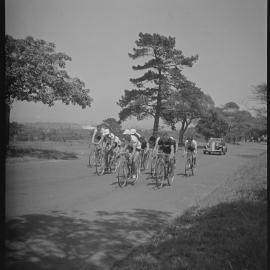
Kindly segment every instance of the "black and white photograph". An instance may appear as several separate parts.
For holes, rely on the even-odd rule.
[[[5,0],[4,67],[4,128],[3,133],[4,153],[4,268],[10,270],[266,270],[268,257],[267,208],[267,0],[17,0]]]

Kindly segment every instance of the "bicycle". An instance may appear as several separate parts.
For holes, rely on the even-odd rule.
[[[169,159],[170,154],[162,153],[158,153],[156,162],[155,171],[156,187],[159,188],[159,187],[163,187],[165,179],[166,181],[167,179],[168,186],[171,186],[173,182],[174,178],[174,172],[173,168],[174,166],[173,161]]]
[[[155,170],[157,159],[157,151],[152,149],[149,157],[149,160],[151,160],[150,165],[150,172],[152,177],[156,176],[155,175]]]
[[[95,166],[95,154],[97,146],[97,145],[91,145],[88,147],[92,148],[90,150],[88,162],[88,166],[90,167]]]
[[[150,152],[149,149],[147,152],[146,149],[142,149],[144,150],[141,150],[140,156],[141,162],[141,169],[144,170],[148,168],[148,164]]]
[[[139,179],[140,173],[140,168],[141,166],[139,157],[136,161],[135,168],[136,166],[135,178],[132,178],[133,173],[134,173],[132,169],[133,162],[130,162],[130,154],[126,152],[123,152],[119,154],[120,156],[120,161],[119,166],[117,170],[118,185],[121,187],[123,187],[127,185],[127,183],[128,179],[130,183],[133,184]]]
[[[98,146],[95,150],[95,163],[96,171],[97,175],[103,175],[105,171],[106,166],[105,161],[105,156],[104,149],[102,148],[98,148]]]
[[[187,154],[187,158],[185,166],[185,175],[188,176],[188,172],[190,171],[192,176],[194,175],[194,160],[193,153],[190,151],[188,151]]]

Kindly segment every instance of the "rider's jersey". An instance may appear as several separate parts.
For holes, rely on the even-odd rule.
[[[172,139],[170,138],[166,139],[168,140],[159,139],[158,143],[159,149],[163,152],[167,154],[170,154],[171,152],[171,148],[172,144],[174,147],[174,143]]]
[[[114,143],[117,145],[115,146],[120,146],[121,145],[121,141],[118,136],[115,136],[114,139]]]
[[[140,150],[141,148],[141,143],[138,138],[138,137],[134,135],[130,135],[131,139],[130,143],[133,144],[131,145],[136,147],[136,149]]]
[[[185,142],[185,151],[188,152],[186,151],[191,151],[196,153],[197,151],[197,144],[195,140],[192,140],[191,142],[187,140]]]
[[[172,140],[174,147],[174,153],[176,153],[176,148],[177,144],[176,140],[172,137],[169,138]]]

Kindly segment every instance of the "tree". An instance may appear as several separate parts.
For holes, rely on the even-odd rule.
[[[120,120],[125,120],[133,115],[139,120],[149,117],[154,117],[153,135],[157,134],[159,126],[159,122],[161,115],[163,102],[166,101],[170,94],[169,79],[173,70],[181,73],[184,66],[192,67],[193,63],[198,60],[198,56],[185,57],[181,51],[175,49],[175,38],[162,36],[158,34],[139,33],[139,39],[135,42],[138,48],[133,48],[133,53],[128,54],[133,60],[147,57],[148,61],[142,65],[132,66],[133,70],[138,71],[146,71],[143,75],[137,78],[130,80],[136,88],[131,90],[125,90],[124,94],[119,101],[118,104],[122,109],[119,114]]]
[[[267,103],[267,84],[265,83],[258,85],[253,88],[253,99],[254,99],[260,102],[261,104],[266,105]]]
[[[40,40],[30,37],[23,39],[16,39],[6,34],[5,50],[6,66],[5,93],[6,113],[6,126],[8,131],[10,107],[14,100],[25,101],[41,102],[50,106],[54,105],[55,101],[61,101],[66,104],[78,105],[84,108],[91,105],[92,99],[88,94],[90,90],[85,88],[85,84],[78,78],[71,78],[65,70],[66,62],[71,61],[71,57],[63,53],[55,53],[55,44]]]
[[[179,144],[183,145],[184,134],[192,122],[193,123],[207,113],[210,108],[214,107],[214,102],[210,96],[203,93],[194,83],[186,81],[185,85],[177,86],[176,87],[177,90],[173,92],[168,100],[164,105],[164,109],[162,111],[162,117],[167,124],[174,130],[177,123],[181,121],[181,127],[179,133]]]
[[[229,130],[226,136],[239,138],[242,137],[247,136],[247,135],[252,128],[253,130],[256,121],[250,112],[244,110],[240,110],[240,108],[237,104],[233,102],[230,102],[226,104],[221,108],[219,108],[220,113],[224,116],[229,125]]]
[[[223,116],[219,111],[219,110],[215,108],[208,110],[208,113],[201,118],[196,126],[196,131],[204,136],[207,141],[210,137],[224,137],[227,133],[229,129],[229,125],[226,120]]]

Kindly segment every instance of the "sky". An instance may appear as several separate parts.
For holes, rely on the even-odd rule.
[[[121,109],[117,104],[126,89],[133,89],[129,79],[139,77],[141,73],[132,69],[133,65],[144,63],[148,59],[132,60],[128,55],[132,50],[140,32],[175,37],[176,41],[176,49],[182,50],[185,57],[198,54],[199,58],[192,68],[186,67],[183,73],[205,93],[211,96],[217,107],[234,100],[244,110],[249,105],[248,101],[253,86],[267,82],[267,0],[130,0],[6,0],[6,33],[16,38],[24,38],[29,36],[55,43],[57,52],[64,52],[73,58],[67,65],[67,71],[71,76],[80,78],[90,90],[90,95],[94,100],[90,108],[84,109],[78,106],[65,105],[58,101],[52,108],[41,103],[23,102],[15,102],[12,107],[10,120],[20,122],[67,122],[83,124],[96,124],[107,118],[112,117],[118,119],[118,114]],[[123,126],[136,126],[152,128],[154,119],[137,122],[134,118],[125,122]]]

